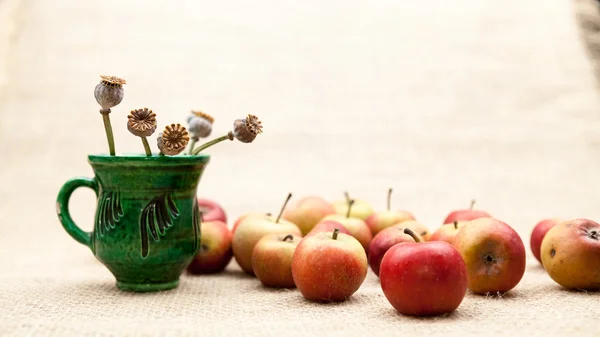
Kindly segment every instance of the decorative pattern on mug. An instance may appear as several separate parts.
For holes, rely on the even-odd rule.
[[[141,241],[141,254],[144,259],[149,255],[150,236],[154,242],[159,242],[161,237],[163,237],[168,229],[173,226],[175,219],[179,217],[180,214],[170,194],[168,193],[153,198],[143,210],[140,219]]]
[[[202,215],[199,208],[198,202],[196,196],[194,199],[193,210],[193,214],[192,212],[193,218],[194,234],[195,238],[194,243],[194,250],[198,249],[200,245],[200,227],[202,219]]]
[[[117,224],[124,215],[120,197],[120,192],[107,191],[102,193],[101,197],[99,198],[96,216],[95,227],[96,237],[100,238],[107,234],[110,230],[115,228]]]

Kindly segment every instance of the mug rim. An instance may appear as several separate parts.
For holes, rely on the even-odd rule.
[[[206,154],[191,155],[187,154],[181,154],[174,156],[160,156],[156,154],[149,156],[143,153],[132,153],[130,154],[113,155],[107,154],[88,154],[88,161],[92,164],[115,164],[134,165],[138,164],[142,165],[146,164],[153,165],[151,164],[168,165],[188,165],[207,164],[210,160],[210,155]]]

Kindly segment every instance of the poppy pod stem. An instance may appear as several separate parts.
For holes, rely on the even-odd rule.
[[[190,147],[189,154],[193,154],[194,148],[194,147],[199,139],[197,138],[199,137],[192,137],[191,139],[191,143]]]
[[[196,155],[200,153],[202,150],[226,140],[232,140],[234,139],[233,132],[230,131],[225,135],[212,140],[201,145],[195,149],[191,152],[192,155]]]
[[[142,141],[145,151],[146,155],[148,156],[152,156],[152,152],[150,148],[149,144],[146,137],[141,137]]]
[[[115,156],[115,149],[114,138],[111,124],[109,115],[111,111],[110,108],[106,108],[108,109],[100,109],[100,113],[101,113],[103,118],[105,130],[109,147],[109,152],[111,156]]]

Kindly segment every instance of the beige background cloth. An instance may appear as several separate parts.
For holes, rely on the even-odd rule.
[[[548,278],[529,252],[529,232],[542,217],[600,217],[600,103],[591,65],[582,42],[571,0],[367,1],[146,1],[2,0],[0,4],[0,154],[0,336],[337,336],[600,336],[597,321],[600,314],[600,294],[565,292]],[[78,175],[92,176],[85,155],[107,151],[105,135],[93,92],[100,74],[113,74],[127,79],[125,99],[111,114],[118,153],[143,152],[142,144],[125,129],[127,111],[147,106],[157,112],[160,129],[170,122],[184,122],[189,109],[201,109],[216,116],[214,136],[226,133],[234,119],[253,112],[263,120],[264,132],[253,144],[225,143],[211,149],[212,158],[199,186],[199,195],[216,199],[226,208],[231,222],[245,212],[256,210],[276,212],[289,191],[296,197],[316,193],[330,200],[342,199],[344,190],[383,209],[387,187],[394,187],[394,207],[408,209],[434,230],[450,210],[467,207],[470,199],[519,231],[528,250],[528,267],[522,282],[503,298],[468,295],[458,310],[447,318],[419,319],[398,316],[386,300],[373,273],[349,302],[323,306],[306,302],[297,291],[264,290],[257,280],[243,276],[234,262],[222,275],[183,278],[178,290],[152,294],[127,294],[114,289],[114,279],[86,248],[72,240],[60,226],[54,209],[56,194],[64,181]],[[85,229],[92,229],[94,192],[84,189],[75,191],[71,204],[72,217]]]

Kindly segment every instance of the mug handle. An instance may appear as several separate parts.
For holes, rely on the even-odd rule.
[[[69,201],[72,194],[78,187],[87,187],[92,189],[98,197],[98,185],[95,179],[84,177],[78,177],[69,180],[62,186],[57,197],[56,211],[61,224],[69,235],[78,242],[87,246],[93,250],[92,245],[92,233],[84,231],[74,223],[69,211]]]

